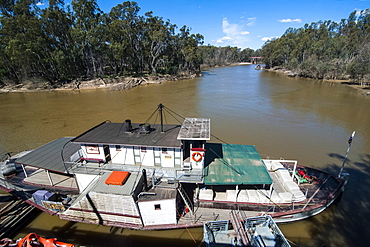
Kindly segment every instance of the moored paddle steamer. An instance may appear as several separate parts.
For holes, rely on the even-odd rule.
[[[269,214],[277,223],[297,221],[316,215],[331,205],[343,192],[348,176],[342,172],[337,176],[299,165],[296,160],[279,160],[263,159],[254,146],[210,142],[210,118],[186,118],[177,124],[164,124],[164,113],[179,118],[177,114],[160,104],[153,115],[144,123],[132,123],[130,119],[120,123],[103,122],[76,137],[66,137],[60,138],[33,150],[28,150],[7,158],[1,165],[0,187],[44,211],[66,220],[126,228],[152,230],[203,226],[203,222],[228,219],[231,211],[238,211],[246,217],[255,217]],[[149,123],[156,112],[159,122]]]

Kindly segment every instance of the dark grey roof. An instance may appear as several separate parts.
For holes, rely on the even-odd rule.
[[[72,142],[76,143],[97,144],[125,145],[140,146],[148,146],[171,147],[181,147],[181,142],[176,138],[178,134],[180,129],[180,125],[163,125],[163,134],[161,131],[161,124],[154,124],[147,127],[148,133],[142,133],[143,125],[139,124],[132,123],[131,131],[126,131],[126,127],[124,123],[111,123],[105,122],[99,125],[98,125],[75,138]]]
[[[186,118],[183,123],[181,129],[177,138],[181,140],[210,140],[210,119],[208,118]]]
[[[168,199],[176,199],[177,195],[177,189],[175,188],[170,188],[156,187],[151,189],[145,193],[145,192],[140,194],[142,195],[138,198],[138,202],[147,201],[167,200]]]
[[[63,151],[63,157],[65,161],[69,161],[69,157],[80,149],[79,145],[68,142],[74,138],[72,137],[64,137],[55,140],[40,147],[21,157],[16,160],[16,163],[27,165],[39,168],[47,169],[48,170],[62,173],[66,173],[66,168],[70,168],[65,166],[62,157],[62,149]]]

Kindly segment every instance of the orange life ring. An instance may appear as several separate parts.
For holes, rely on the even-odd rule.
[[[198,161],[202,160],[203,157],[201,153],[197,152],[195,152],[192,154],[192,159],[196,162],[200,162]]]

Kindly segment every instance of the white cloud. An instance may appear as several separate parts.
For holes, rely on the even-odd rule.
[[[260,40],[267,42],[265,41],[268,41],[278,38],[278,36],[274,36],[270,37],[264,37]]]
[[[252,18],[248,18],[248,22],[247,25],[250,26],[254,26],[256,22],[257,17],[250,17]]]
[[[216,39],[216,43],[221,43],[226,45],[242,47],[246,47],[246,44],[249,40],[247,36],[249,33],[248,31],[244,30],[244,26],[239,24],[234,23],[230,23],[227,19],[228,18],[223,18],[222,25],[222,30],[225,35],[224,37]]]
[[[224,41],[229,41],[234,40],[230,37],[226,36],[225,37],[219,38],[215,41],[218,43],[224,43]]]
[[[231,36],[235,35],[241,31],[238,31],[242,28],[237,24],[232,24],[228,22],[227,18],[223,18],[222,24],[223,32],[228,35],[232,35]]]
[[[302,20],[298,18],[297,19],[293,19],[287,18],[289,19],[284,19],[278,20],[279,22],[288,23],[296,22],[297,23],[301,23],[302,21]]]
[[[35,5],[40,6],[42,6],[46,4],[42,2],[41,2],[39,2]]]

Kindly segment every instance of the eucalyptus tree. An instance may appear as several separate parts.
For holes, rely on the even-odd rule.
[[[84,75],[84,72],[81,57],[76,50],[76,46],[74,44],[71,33],[72,33],[73,20],[71,11],[64,8],[64,0],[49,0],[49,4],[48,7],[42,10],[41,15],[42,24],[41,28],[47,37],[47,43],[50,48],[48,54],[51,63],[50,66],[52,68],[51,75],[54,76],[55,80],[64,81],[77,78],[78,77]]]
[[[18,82],[25,78],[36,76],[38,72],[43,72],[39,68],[40,64],[42,65],[42,59],[40,52],[42,48],[44,36],[40,30],[40,21],[38,17],[39,10],[36,4],[39,1],[31,0],[19,0],[17,1],[5,1],[1,3],[0,12],[0,24],[1,28],[0,33],[1,41],[0,39],[1,65],[2,69],[6,71],[8,76],[15,81]]]
[[[151,11],[144,14],[146,18],[145,21],[145,39],[148,51],[149,56],[148,57],[148,63],[150,67],[152,76],[157,76],[157,69],[160,64],[164,68],[166,63],[165,59],[165,55],[168,50],[171,43],[171,38],[174,34],[176,26],[172,24],[168,21],[163,21],[163,18],[157,16],[153,16]]]
[[[110,12],[108,13],[106,21],[106,40],[108,44],[108,63],[116,75],[127,73],[142,73],[144,69],[145,53],[144,49],[145,29],[145,24],[144,17],[138,15],[140,9],[136,2],[127,1],[112,8]]]
[[[198,46],[203,44],[203,36],[199,34],[190,34],[191,29],[186,26],[182,26],[179,31],[174,37],[173,47],[174,59],[173,64],[177,67],[175,71],[179,74],[188,74],[193,72],[198,73],[200,72],[200,65],[202,61],[201,55],[198,51]]]
[[[76,45],[76,48],[82,58],[85,74],[89,77],[103,76],[104,60],[104,49],[106,44],[103,41],[104,26],[102,24],[102,20],[103,12],[99,8],[95,0],[72,0],[73,16],[73,24],[72,37]]]

